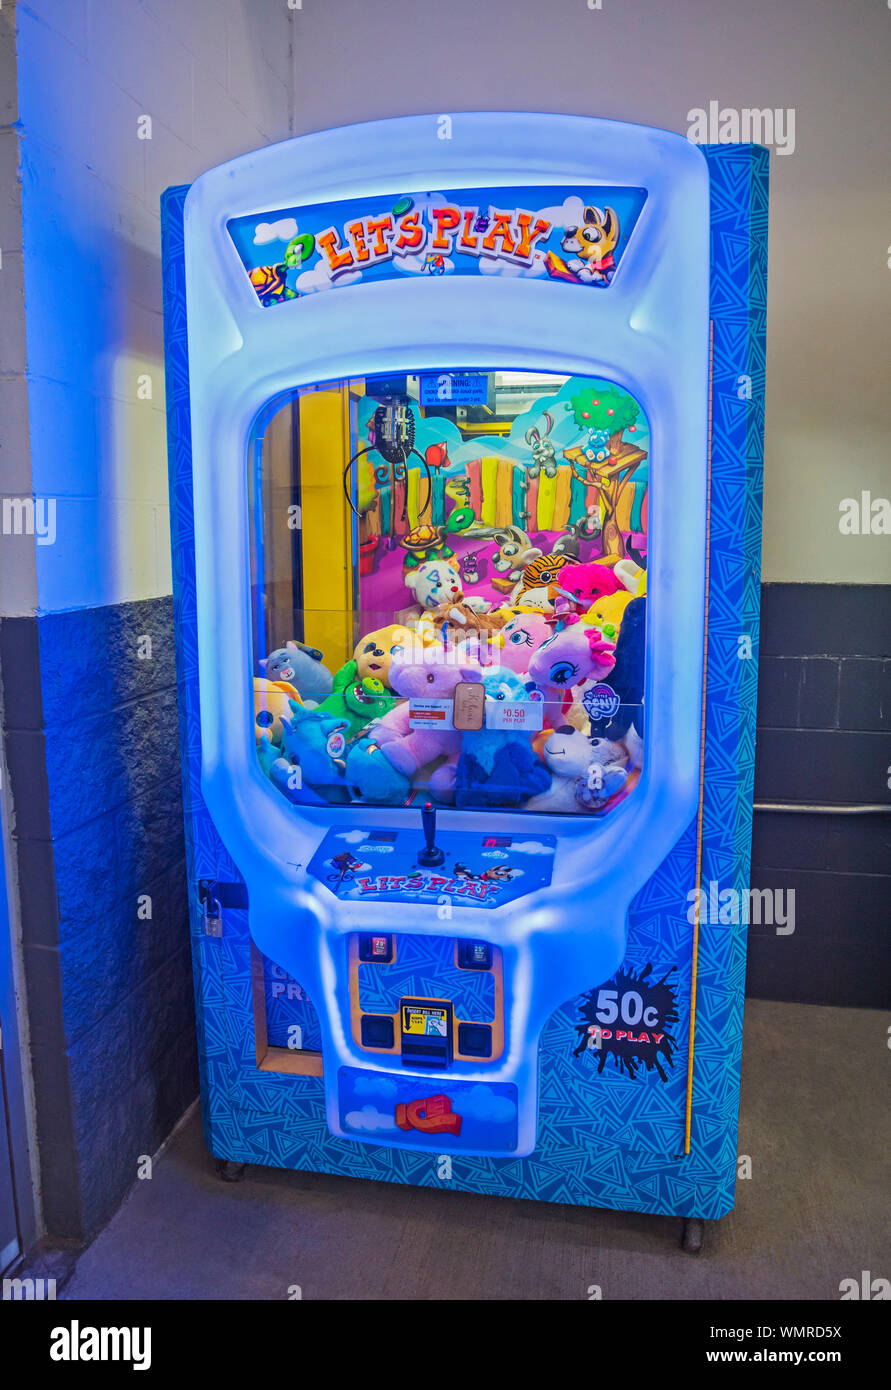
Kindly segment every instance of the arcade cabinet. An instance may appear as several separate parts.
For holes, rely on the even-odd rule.
[[[395,119],[303,137],[239,158],[164,196],[164,292],[178,671],[205,1139],[226,1178],[255,1163],[686,1217],[687,1248],[733,1203],[746,915],[710,907],[747,899],[756,686],[768,152],[750,146],[696,147],[675,134],[586,118],[493,113]]]

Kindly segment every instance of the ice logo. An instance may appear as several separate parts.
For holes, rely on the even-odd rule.
[[[583,706],[591,721],[595,722],[602,719],[611,719],[618,711],[621,703],[620,698],[608,684],[597,684],[583,693],[582,700]]]

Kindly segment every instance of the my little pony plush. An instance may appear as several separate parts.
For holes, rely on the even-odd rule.
[[[615,666],[608,681],[621,702],[619,709],[607,726],[599,730],[611,738],[622,736],[632,726],[641,737],[644,733],[644,708],[646,609],[646,598],[633,598],[626,606],[615,646]]]
[[[496,656],[499,664],[523,675],[529,671],[529,663],[537,650],[554,635],[554,629],[542,613],[530,612],[515,615],[500,629],[501,649]]]
[[[285,682],[296,688],[303,700],[321,700],[331,693],[333,686],[333,676],[322,663],[322,651],[294,641],[288,641],[283,648],[276,649],[258,663],[265,678],[274,682]]]
[[[481,730],[464,734],[455,780],[455,804],[460,807],[517,807],[531,795],[543,792],[549,785],[549,774],[533,749],[528,732],[485,727]],[[491,666],[482,672],[487,708],[506,701],[539,701],[540,693],[516,673],[505,666]]]
[[[614,644],[604,640],[598,629],[581,621],[576,615],[569,615],[553,636],[534,653],[529,665],[529,675],[537,683],[545,698],[545,724],[556,727],[567,723],[565,713],[573,703],[572,688],[587,680],[601,681],[612,671],[615,664]]]
[[[626,608],[633,601],[631,593],[623,589],[613,594],[598,597],[584,616],[583,621],[598,628],[608,640],[615,642],[618,635]]]

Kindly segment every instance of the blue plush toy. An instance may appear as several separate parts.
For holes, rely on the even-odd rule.
[[[344,778],[346,751],[346,724],[342,719],[306,707],[290,699],[291,717],[282,719],[282,756],[272,761],[267,771],[270,778],[293,802],[317,804],[320,798],[326,802],[347,802],[349,798]],[[261,763],[269,761],[269,755],[261,751]]]
[[[487,727],[477,732],[465,734],[456,772],[455,803],[457,807],[517,807],[529,797],[545,790],[550,784],[550,775],[532,745],[530,731],[524,730],[514,731]],[[507,701],[530,701],[536,693],[534,683],[525,683],[521,676],[506,667],[492,666],[484,669],[483,676],[487,705]]]
[[[322,664],[322,654],[319,650],[298,642],[288,641],[284,647],[275,650],[265,659],[260,660],[259,664],[264,678],[276,682],[284,682],[294,686],[302,698],[320,702],[332,693],[333,685],[332,673]]]
[[[263,733],[257,741],[257,754],[263,772],[283,794],[289,800],[295,803],[325,806],[329,803],[303,782],[303,776],[301,767],[282,755],[281,749],[273,743],[268,733]]]
[[[268,733],[262,733],[258,739],[256,745],[257,755],[263,771],[266,776],[270,776],[273,763],[282,758],[281,749],[273,744]]]
[[[624,609],[615,649],[615,667],[606,679],[621,701],[620,708],[610,721],[597,727],[595,731],[614,742],[625,737],[632,722],[639,737],[644,735],[644,706],[646,619],[646,597],[638,597],[631,600]]]
[[[320,795],[302,781],[302,772],[298,765],[293,764],[283,757],[279,756],[270,763],[267,774],[272,782],[290,801],[303,805],[312,805],[325,806],[331,804],[328,799]]]
[[[374,742],[373,737],[361,737],[352,744],[346,757],[345,782],[352,799],[375,804],[398,805],[405,802],[411,789],[411,781],[395,768]]]

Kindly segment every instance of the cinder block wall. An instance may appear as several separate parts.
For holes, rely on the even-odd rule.
[[[755,802],[891,805],[891,587],[879,585],[771,585],[763,586],[756,757]],[[752,885],[782,891],[794,911],[794,930],[788,933],[763,922],[749,928],[747,992],[754,997],[877,1008],[891,1007],[891,814],[850,815],[840,810],[830,814],[756,812],[753,830]]]
[[[17,440],[10,491],[54,504],[54,538],[16,537],[21,555],[3,548],[17,581],[4,587],[0,649],[34,1082],[41,1193],[48,1233],[79,1240],[98,1229],[136,1178],[138,1158],[155,1151],[197,1091],[177,742],[162,351],[159,199],[167,184],[191,182],[204,169],[289,134],[291,11],[279,0],[70,0],[30,0],[11,9],[5,0],[2,17],[17,56],[18,110],[4,110],[0,142],[3,212],[17,234],[3,237],[3,282],[19,315],[0,364],[5,443]]]

